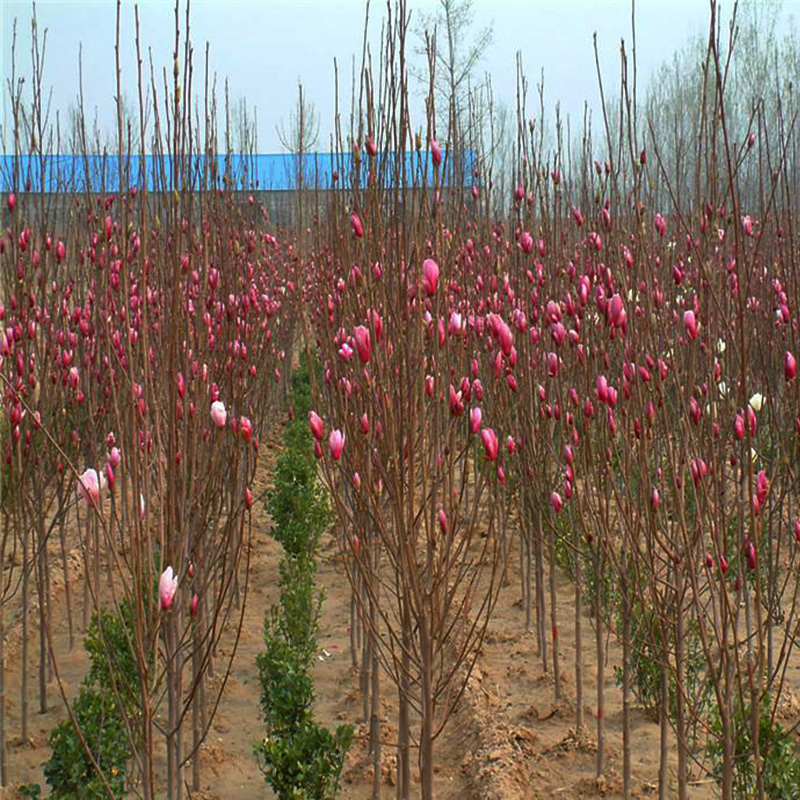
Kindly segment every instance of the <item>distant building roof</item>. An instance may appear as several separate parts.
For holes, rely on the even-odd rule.
[[[195,187],[217,188],[225,185],[225,178],[241,191],[286,191],[295,189],[302,168],[303,184],[308,188],[330,189],[336,170],[346,186],[351,183],[353,172],[353,158],[352,154],[310,153],[299,156],[289,153],[244,155],[240,154],[206,156],[202,154],[190,156],[182,171],[180,182]],[[22,154],[16,163],[18,170],[17,187],[18,191],[73,192],[86,192],[87,177],[92,192],[119,192],[119,163],[117,155],[47,155],[43,156]],[[145,181],[149,191],[171,191],[173,187],[172,157],[145,155],[143,166],[141,155],[124,156],[123,171],[126,185],[141,187]],[[379,153],[374,162],[379,180],[389,183],[395,181],[395,171],[405,167],[407,184],[433,183],[433,164],[428,152],[417,153],[408,151],[399,164],[394,153],[385,154]],[[13,154],[0,155],[0,188],[5,194],[14,187],[15,158]],[[474,154],[470,151],[463,151],[465,183],[471,183]],[[368,179],[369,159],[365,153],[361,158],[360,181],[364,187]],[[447,185],[450,170],[442,169],[441,185]],[[443,153],[445,168],[447,164],[447,153]]]

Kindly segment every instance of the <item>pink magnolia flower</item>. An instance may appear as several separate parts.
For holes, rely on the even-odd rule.
[[[796,359],[790,351],[785,351],[783,364],[784,368],[784,373],[786,381],[792,381],[796,375],[797,371]]]
[[[697,338],[699,331],[699,324],[696,320],[694,312],[691,310],[687,310],[684,314],[683,321],[688,335],[691,340],[695,340]]]
[[[217,428],[223,428],[226,424],[227,414],[223,401],[215,400],[211,406],[211,418]]]
[[[437,517],[439,525],[440,530],[442,534],[446,533],[447,527],[447,517],[445,511],[441,508],[438,512]]]
[[[767,500],[769,493],[769,481],[764,470],[763,469],[758,472],[756,483],[756,496],[760,505],[763,505]]]
[[[706,475],[708,471],[707,465],[703,459],[697,458],[690,463],[690,473],[695,487],[697,487],[699,483]]]
[[[341,456],[345,442],[345,434],[338,429],[332,431],[329,437],[329,446],[331,454],[334,460],[338,460]]]
[[[734,434],[736,439],[740,441],[744,438],[745,432],[745,422],[743,417],[741,413],[737,413],[734,419]]]
[[[431,139],[431,153],[433,162],[436,167],[440,166],[442,161],[442,154],[440,145],[436,139]]]
[[[653,487],[650,500],[651,506],[654,510],[658,510],[660,503],[660,495],[657,487]]]
[[[524,231],[520,236],[519,245],[523,252],[527,254],[532,253],[533,249],[533,241],[532,237],[528,231]]]
[[[432,296],[436,292],[438,283],[439,273],[439,267],[435,260],[428,258],[423,263],[423,287],[427,296]]]
[[[359,325],[354,330],[354,340],[357,353],[362,364],[369,363],[371,356],[371,343],[369,330],[364,325]]]
[[[560,513],[563,506],[563,502],[561,497],[558,492],[554,491],[551,494],[550,502],[553,509],[556,514]]]
[[[481,432],[481,436],[483,443],[487,460],[494,461],[497,459],[498,455],[499,446],[497,437],[492,428],[484,428]]]
[[[493,336],[499,343],[504,356],[509,357],[513,347],[513,335],[509,327],[499,315],[492,313],[488,319],[488,325]]]
[[[172,567],[168,566],[160,576],[159,585],[159,592],[160,604],[162,611],[166,611],[172,606],[178,585],[178,577],[174,575]]]
[[[322,440],[324,433],[324,424],[322,419],[318,416],[316,412],[312,410],[313,411],[309,411],[308,417],[309,427],[312,434],[317,441]]]
[[[353,213],[350,218],[350,221],[353,235],[357,238],[363,238],[363,228],[362,223],[359,216],[355,213]]]
[[[115,486],[115,475],[114,470],[111,464],[107,462],[105,469],[105,476],[106,482],[110,492],[113,493]]]
[[[340,348],[338,352],[339,355],[343,360],[348,361],[351,359],[353,352],[352,348],[350,346],[347,342],[344,342]]]
[[[747,541],[745,547],[745,554],[749,570],[755,570],[757,565],[757,557],[755,547],[751,541]]]
[[[77,488],[77,493],[88,505],[93,506],[99,502],[101,489],[104,482],[104,476],[100,476],[95,469],[89,468],[80,476]]]
[[[449,408],[452,415],[457,416],[463,415],[464,408],[464,404],[462,399],[461,392],[457,392],[451,383],[449,390]]]
[[[622,328],[623,332],[626,325],[626,313],[622,299],[619,294],[614,294],[612,297],[608,307],[608,315],[611,326],[615,328]]]
[[[111,448],[108,457],[108,461],[110,465],[114,468],[118,467],[121,461],[121,454],[119,449],[115,446]]]
[[[239,428],[242,436],[247,443],[251,442],[253,431],[252,424],[248,417],[242,416],[239,422]]]
[[[470,413],[470,428],[473,434],[477,434],[481,427],[482,413],[480,407],[474,407]]]

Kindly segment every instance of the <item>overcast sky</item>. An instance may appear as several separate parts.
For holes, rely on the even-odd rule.
[[[196,77],[202,75],[206,41],[210,42],[212,72],[230,81],[232,99],[245,98],[250,108],[257,108],[260,152],[275,152],[281,149],[275,126],[287,122],[296,99],[298,78],[303,82],[307,98],[314,103],[320,119],[319,149],[328,149],[334,110],[334,57],[339,61],[341,102],[348,109],[353,55],[360,58],[365,0],[194,0],[192,7],[192,36]],[[558,99],[564,112],[579,120],[585,100],[596,110],[598,94],[591,35],[597,31],[606,91],[612,93],[618,84],[620,39],[630,42],[631,0],[475,0],[475,30],[493,24],[494,38],[477,69],[477,74],[491,73],[496,98],[513,104],[515,89],[515,54],[520,50],[531,87],[529,109],[536,108],[535,86],[544,70],[546,105],[551,109]],[[85,107],[90,118],[97,112],[102,130],[114,130],[114,56],[115,0],[38,0],[39,31],[49,30],[44,85],[52,88],[52,106],[61,110],[62,127],[78,92],[78,51],[82,42]],[[640,87],[692,36],[707,34],[708,6],[707,0],[638,0],[636,7]],[[9,127],[8,81],[11,71],[12,23],[17,18],[17,71],[30,87],[30,2],[0,0],[2,31],[3,134]],[[139,12],[143,43],[152,50],[154,64],[171,72],[174,31],[173,3],[163,0],[141,0]],[[136,97],[133,4],[125,0],[122,21],[123,55],[123,92],[132,102]],[[370,36],[376,56],[385,2],[372,0]],[[784,25],[792,24],[800,9],[800,0],[782,2]],[[436,0],[408,0],[412,13],[434,7]]]

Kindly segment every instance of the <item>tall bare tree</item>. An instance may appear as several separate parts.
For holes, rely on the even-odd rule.
[[[435,43],[435,66],[434,87],[437,104],[436,123],[438,129],[435,133],[440,137],[444,135],[450,149],[457,152],[460,141],[467,138],[466,125],[472,79],[476,68],[493,38],[493,24],[474,31],[474,0],[438,0],[434,11],[422,14],[417,32],[422,42],[417,54],[424,54],[427,48],[427,39]],[[431,79],[425,68],[423,78],[425,84]]]
[[[304,216],[303,211],[304,190],[307,182],[306,167],[306,156],[316,145],[319,133],[319,118],[313,103],[309,102],[305,95],[302,83],[298,80],[298,97],[295,109],[290,116],[288,127],[282,123],[276,127],[277,134],[283,148],[294,155],[292,182],[296,191],[298,236],[302,233]]]

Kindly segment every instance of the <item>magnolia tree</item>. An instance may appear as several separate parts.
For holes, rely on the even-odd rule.
[[[499,434],[482,408],[483,382],[495,380],[473,353],[491,348],[505,364],[511,357],[510,330],[499,320],[493,339],[472,305],[472,291],[466,292],[462,244],[470,219],[463,204],[472,194],[441,183],[442,151],[431,133],[435,98],[430,94],[427,145],[406,135],[407,98],[401,95],[379,111],[371,100],[372,73],[362,74],[367,103],[357,110],[352,138],[362,149],[334,198],[327,239],[321,240],[307,288],[307,336],[323,366],[316,392],[317,408],[309,420],[317,454],[338,514],[340,539],[364,633],[362,680],[366,717],[369,702],[376,793],[380,792],[380,669],[399,689],[398,793],[409,797],[412,730],[417,719],[422,797],[433,798],[434,745],[466,686],[502,582],[506,551],[504,510],[491,499],[501,496],[505,475]],[[393,79],[404,87],[406,18],[401,2],[396,20],[387,27],[387,55],[378,81]]]
[[[21,734],[26,738],[31,633],[27,610],[34,595],[38,602],[40,710],[47,710],[46,681],[52,669],[84,752],[109,792],[111,777],[88,743],[61,679],[52,615],[54,570],[61,569],[70,641],[102,609],[113,609],[125,619],[123,653],[100,625],[99,634],[113,694],[121,711],[131,756],[129,781],[148,798],[163,784],[170,798],[183,796],[185,763],[193,761],[192,785],[199,790],[199,754],[230,670],[246,598],[251,489],[263,424],[276,402],[284,352],[293,336],[295,297],[286,250],[237,205],[222,176],[214,175],[206,161],[199,184],[194,181],[194,129],[180,98],[193,96],[189,31],[179,38],[177,8],[173,84],[166,97],[152,96],[153,128],[146,127],[147,109],[140,107],[140,142],[159,142],[163,156],[152,157],[160,182],[155,192],[147,189],[144,152],[136,175],[120,120],[118,157],[96,181],[87,168],[80,193],[67,175],[60,178],[58,198],[29,187],[45,185],[45,159],[13,160],[12,190],[6,200],[9,225],[0,242],[2,282],[0,365],[4,402],[3,543],[21,552],[20,592],[23,632]],[[41,120],[42,73],[37,71],[32,99],[13,94],[15,151],[30,139],[30,120]],[[79,552],[84,591],[76,598],[67,555],[73,547]],[[215,151],[215,121],[207,113],[200,152]],[[156,769],[162,736],[166,740],[167,774]],[[224,635],[235,644],[222,659],[216,648]],[[6,583],[2,606],[15,600]],[[213,689],[206,679],[213,672],[221,677]],[[82,606],[82,622],[74,621],[75,605]],[[54,133],[38,130],[39,142]],[[133,677],[122,673],[132,663]]]
[[[659,796],[668,796],[668,755],[677,741],[679,797],[687,797],[693,762],[719,779],[723,797],[771,796],[797,777],[780,755],[788,738],[775,719],[792,653],[796,607],[797,409],[794,245],[787,241],[793,222],[789,187],[781,184],[791,140],[788,132],[760,139],[751,134],[734,152],[725,117],[727,65],[721,65],[713,6],[705,76],[713,91],[695,112],[704,165],[717,158],[726,190],[721,197],[700,164],[694,179],[702,194],[696,209],[676,204],[691,194],[662,167],[660,132],[651,126],[646,142],[636,138],[636,124],[628,124],[623,151],[608,137],[606,155],[594,160],[587,130],[579,180],[563,180],[555,153],[550,164],[531,130],[520,142],[524,170],[513,198],[514,240],[504,317],[530,320],[517,378],[527,395],[523,417],[550,464],[534,459],[525,467],[541,477],[528,514],[548,516],[556,548],[565,550],[575,576],[576,600],[589,600],[597,635],[597,773],[604,772],[604,628],[613,628],[623,647],[623,794],[631,792],[631,697],[655,708],[662,726]],[[758,209],[740,206],[739,171],[753,162],[781,165],[762,180]],[[627,82],[623,80],[619,118],[635,115]],[[581,652],[576,641],[576,704],[581,725]],[[539,614],[544,612],[541,571],[535,568]],[[652,207],[652,199],[671,197],[672,207]],[[712,132],[702,126],[710,116],[720,121]],[[550,555],[550,577],[558,559]],[[518,447],[523,466],[526,447]]]

